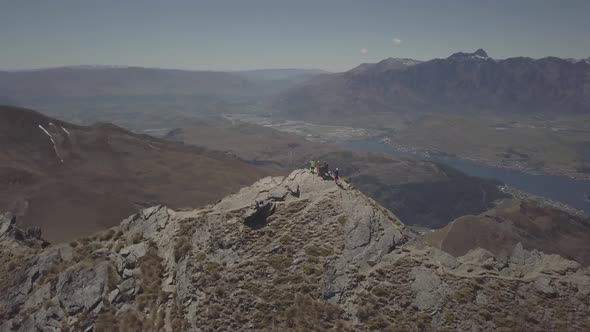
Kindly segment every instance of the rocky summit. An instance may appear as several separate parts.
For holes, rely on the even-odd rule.
[[[214,204],[195,210],[173,210],[161,205],[145,209],[103,232],[65,244],[46,245],[37,232],[20,229],[13,216],[5,215],[0,218],[0,331],[193,331],[282,330],[389,331],[509,331],[520,330],[549,331],[590,331],[590,272],[574,261],[525,249],[518,243],[508,256],[495,256],[484,249],[475,249],[457,258],[415,240],[415,235],[387,210],[346,183],[321,178],[305,170],[296,170],[286,177],[267,177]]]

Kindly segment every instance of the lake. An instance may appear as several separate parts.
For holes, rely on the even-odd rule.
[[[573,207],[584,211],[590,215],[590,201],[587,199],[590,194],[590,181],[578,180],[572,179],[568,177],[552,175],[534,175],[515,170],[484,165],[464,160],[446,157],[434,156],[428,156],[424,154],[403,152],[380,142],[374,141],[356,141],[343,144],[346,147],[358,150],[373,152],[389,153],[396,156],[409,157],[425,160],[434,161],[448,165],[469,175],[485,178],[496,179],[508,185],[530,193],[564,203]],[[590,161],[590,147],[587,152],[587,157]]]

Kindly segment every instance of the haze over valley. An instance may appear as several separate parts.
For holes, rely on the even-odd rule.
[[[585,42],[590,5],[584,1],[568,0],[557,10],[551,1],[494,2],[378,1],[275,2],[271,1],[118,2],[82,3],[61,0],[50,3],[21,2],[0,4],[0,181],[0,320],[1,331],[589,331],[590,325],[590,46]]]

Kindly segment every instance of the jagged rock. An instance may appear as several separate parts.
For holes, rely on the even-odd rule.
[[[83,310],[90,311],[101,301],[107,290],[106,285],[109,279],[108,263],[102,263],[92,267],[75,266],[61,273],[60,273],[56,287],[56,293],[61,304],[69,315],[76,314]]]
[[[444,267],[452,269],[456,268],[459,264],[456,258],[449,254],[439,249],[435,248],[434,247],[431,253],[433,260],[434,260],[439,264]]]
[[[178,271],[176,280],[176,290],[180,299],[185,299],[185,301],[193,297],[194,289],[190,278],[186,277],[192,275],[193,270],[189,261],[183,261],[178,267]]]
[[[16,308],[20,306],[27,300],[34,288],[36,283],[42,278],[47,275],[52,268],[54,266],[59,262],[60,256],[59,252],[55,251],[45,251],[27,261],[21,263],[25,266],[25,270],[15,271],[11,270],[6,272],[8,274],[2,277],[7,280],[10,278],[14,281],[14,286],[3,293],[4,300],[8,303],[5,305],[9,308]],[[15,247],[11,244],[6,252],[4,248],[0,248],[0,253],[10,253]],[[22,243],[23,246],[27,244]],[[34,296],[40,295],[39,293]]]
[[[147,243],[143,242],[140,243],[131,245],[121,249],[120,254],[120,255],[124,256],[128,261],[132,256],[135,261],[140,258],[146,255],[148,247]]]
[[[23,306],[23,309],[33,309],[40,306],[42,304],[47,300],[51,298],[51,284],[44,284],[36,290],[31,293],[26,301]]]
[[[508,267],[509,261],[509,257],[505,256],[498,256],[494,259],[496,260],[495,266],[494,266],[497,271],[501,271],[505,268]]]
[[[106,248],[102,248],[98,249],[93,253],[94,257],[100,257],[108,254],[109,250]]]
[[[96,329],[99,320],[109,328],[119,321],[142,321],[141,329],[202,331],[217,330],[336,330],[339,325],[344,330],[483,330],[550,330],[559,327],[559,313],[573,313],[567,329],[578,331],[588,330],[590,279],[588,270],[569,260],[516,246],[510,257],[497,257],[484,250],[475,250],[458,259],[418,242],[395,216],[352,187],[325,180],[307,171],[298,170],[285,177],[267,177],[215,204],[194,210],[173,211],[161,205],[145,209],[130,217],[112,230],[119,234],[114,240],[81,242],[75,247],[65,244],[32,250],[28,244],[13,237],[15,224],[11,218],[4,218],[0,226],[0,256],[6,261],[17,260],[10,271],[0,264],[3,275],[12,277],[0,280],[3,295],[0,299],[0,331],[60,330],[65,327],[80,331]]]
[[[17,225],[17,217],[10,213],[0,214],[0,240],[10,240],[31,248],[45,248],[49,243],[41,238],[41,230],[37,227],[33,227],[23,228]]]
[[[16,217],[13,215],[9,213],[3,213],[5,214],[0,214],[0,238],[8,236],[11,231],[14,227],[16,223]]]
[[[323,298],[331,303],[340,303],[350,281],[349,276],[345,273],[345,269],[347,268],[345,260],[331,260],[327,262],[323,280]]]
[[[491,262],[495,262],[495,257],[492,253],[485,249],[481,248],[477,248],[471,250],[465,255],[458,258],[458,261],[465,263],[479,264],[484,263],[488,264]]]
[[[287,187],[278,187],[275,189],[269,194],[268,199],[274,201],[283,201],[290,193],[290,192]]]
[[[116,270],[119,275],[122,275],[123,271],[127,265],[127,261],[126,260],[122,255],[116,254],[112,254],[110,255],[109,256],[109,260],[113,262],[114,267],[115,265]]]
[[[120,292],[129,296],[131,296],[135,294],[135,279],[131,278],[127,279],[126,279],[118,286],[117,286]]]
[[[267,200],[263,201],[256,200],[252,205],[244,214],[242,217],[244,224],[253,227],[258,227],[264,225],[266,222],[268,217],[274,212],[275,208],[275,204]]]
[[[528,265],[536,263],[540,258],[540,256],[536,250],[530,251],[525,250],[520,242],[514,248],[512,253],[510,257],[510,263],[521,265]]]
[[[148,245],[144,242],[136,244],[123,248],[120,253],[121,256],[125,257],[125,266],[131,269],[135,268],[138,260],[142,257],[146,255]]]
[[[51,306],[47,308],[42,308],[35,316],[36,326],[39,330],[44,331],[62,331],[62,325],[60,321],[65,318],[65,314],[63,310],[57,306]]]
[[[358,267],[358,271],[363,272],[380,262],[382,258],[397,246],[406,241],[406,236],[402,233],[399,221],[388,214],[379,213],[372,207],[374,203],[366,198],[366,204],[355,204],[358,197],[354,194],[349,195],[347,191],[341,194],[342,202],[342,207],[348,217],[348,222],[344,226],[344,249],[339,258],[327,262],[325,272],[325,280],[322,293],[325,299],[332,303],[340,303],[344,301],[343,297],[352,279],[348,268],[352,266]]]
[[[536,289],[547,296],[549,296],[553,297],[557,295],[557,293],[555,289],[551,284],[551,280],[550,278],[546,276],[542,276],[537,279],[534,283]]]
[[[125,269],[124,268],[122,277],[125,279],[127,279],[133,276],[134,275],[134,271],[131,269]]]
[[[438,308],[443,302],[445,295],[445,287],[439,277],[430,269],[418,268],[413,271],[414,277],[414,281],[412,284],[412,289],[417,292],[415,303],[418,309],[421,310],[430,311]]]
[[[128,230],[128,234],[130,238],[140,237],[142,239],[146,239],[150,238],[154,239],[158,237],[158,232],[165,228],[169,221],[170,215],[167,207],[161,206],[154,206],[156,207],[147,208],[125,220],[121,223],[121,227]]]
[[[542,269],[545,273],[552,274],[565,275],[569,272],[575,272],[581,268],[581,265],[577,262],[571,260],[567,260],[557,255],[551,254],[553,255],[543,255],[542,262]]]
[[[108,296],[108,301],[111,303],[115,303],[119,298],[120,293],[121,293],[119,289],[117,288],[116,288],[110,292]]]

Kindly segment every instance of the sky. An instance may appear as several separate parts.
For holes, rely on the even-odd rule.
[[[557,1],[535,0],[430,0],[399,1],[391,0],[274,0],[154,1],[150,0],[134,1],[107,0],[91,1],[69,0],[36,1],[28,0],[0,0],[0,69],[9,70],[40,68],[69,65],[124,65],[201,70],[239,70],[269,68],[313,68],[334,71],[344,71],[365,62],[376,62],[387,57],[405,57],[423,60],[446,57],[455,52],[485,49],[492,58],[504,58],[516,56],[582,58],[590,57],[590,0],[566,0]]]

